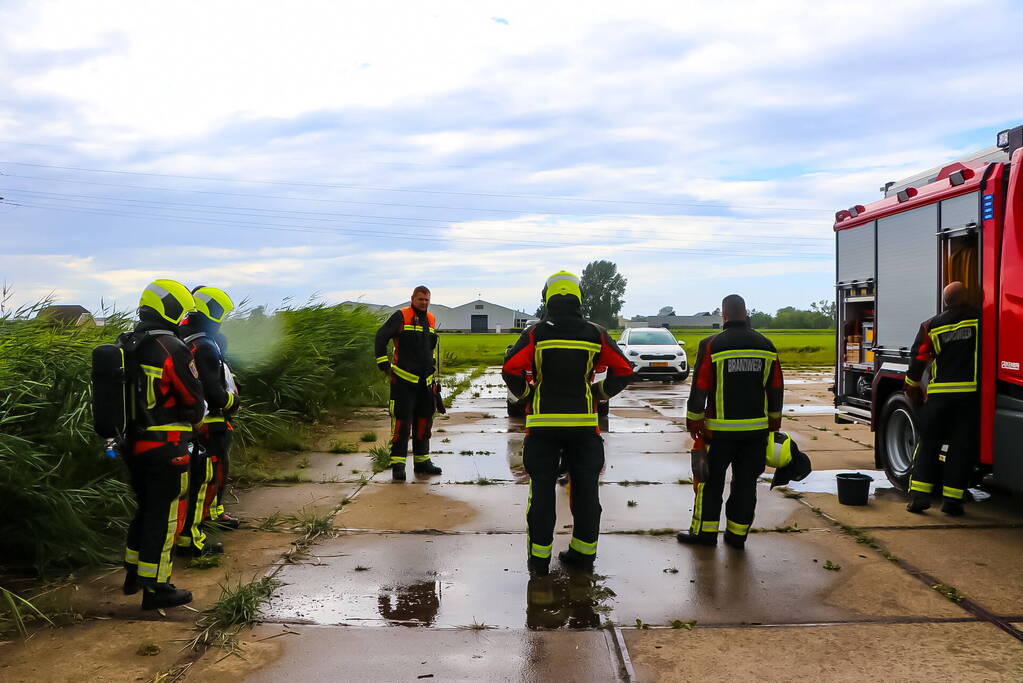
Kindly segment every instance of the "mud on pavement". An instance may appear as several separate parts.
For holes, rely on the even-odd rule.
[[[814,462],[815,478],[789,489],[769,490],[769,473],[760,487],[757,517],[746,550],[680,547],[672,533],[688,526],[694,498],[683,418],[689,384],[635,383],[613,401],[604,434],[607,462],[602,480],[602,534],[595,575],[568,573],[554,565],[551,577],[530,580],[525,565],[526,478],[521,461],[523,422],[507,418],[503,383],[494,368],[475,380],[434,427],[433,453],[444,474],[393,484],[387,472],[373,475],[367,454],[338,455],[323,452],[298,455],[292,464],[309,482],[245,491],[234,509],[248,518],[335,511],[332,531],[291,562],[280,562],[294,537],[266,531],[240,530],[225,538],[231,555],[217,572],[175,571],[175,581],[196,591],[197,608],[215,600],[225,573],[249,577],[274,571],[283,584],[266,607],[262,624],[242,634],[242,659],[214,648],[196,659],[179,650],[196,615],[183,611],[142,617],[133,600],[120,597],[117,572],[82,587],[95,620],[71,628],[41,632],[28,643],[2,646],[0,676],[7,680],[71,679],[138,680],[186,663],[185,679],[214,676],[221,680],[604,680],[860,680],[1020,680],[1023,676],[1023,646],[1017,624],[1023,621],[1023,580],[1014,563],[1023,548],[1023,512],[998,496],[969,507],[969,515],[953,524],[936,512],[914,517],[904,511],[904,499],[879,472],[867,507],[839,506],[832,488],[834,471],[874,470],[872,435],[865,427],[834,424],[828,372],[790,373],[784,425]],[[338,429],[349,442],[365,431],[388,432],[383,411],[367,411]],[[556,551],[567,546],[571,522],[567,492],[560,491]],[[74,664],[58,670],[46,654],[55,650],[74,656]],[[133,654],[145,639],[162,644],[153,659]]]

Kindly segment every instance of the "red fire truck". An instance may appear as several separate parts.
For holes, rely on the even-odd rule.
[[[869,424],[875,434],[875,460],[897,487],[906,488],[919,429],[916,416],[902,389],[918,324],[940,311],[940,294],[945,283],[962,280],[981,315],[979,467],[1000,486],[1023,492],[1023,125],[997,133],[996,146],[904,180],[883,186],[883,199],[839,211],[835,215],[838,329],[835,390],[836,422]]]

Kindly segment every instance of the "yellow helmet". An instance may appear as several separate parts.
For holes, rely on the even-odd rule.
[[[151,308],[170,323],[177,325],[189,311],[194,308],[194,301],[192,295],[184,285],[176,281],[168,279],[158,279],[148,285],[144,290],[141,296],[139,305]]]
[[[792,439],[788,434],[780,432],[775,432],[770,435],[767,446],[766,461],[767,466],[774,468],[779,468],[784,467],[792,461]]]
[[[195,310],[205,315],[215,322],[220,322],[236,307],[227,293],[218,288],[207,286],[201,286],[192,291],[195,303]]]
[[[574,296],[581,302],[582,297],[579,277],[566,271],[560,271],[548,277],[544,289],[544,299],[545,303],[549,302],[550,298],[555,295],[567,295]]]

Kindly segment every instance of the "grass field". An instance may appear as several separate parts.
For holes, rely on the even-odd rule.
[[[831,330],[759,330],[773,341],[780,354],[782,363],[784,367],[807,366],[824,366],[833,365],[835,356],[835,332]],[[443,368],[501,364],[506,347],[514,343],[519,335],[513,334],[441,334],[440,341]],[[690,362],[695,361],[695,355],[700,340],[717,331],[709,329],[673,330],[675,337],[684,342]],[[612,336],[617,339],[621,331],[613,331]]]

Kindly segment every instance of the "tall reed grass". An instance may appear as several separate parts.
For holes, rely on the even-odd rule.
[[[122,463],[102,456],[102,441],[92,431],[90,370],[92,348],[111,341],[133,323],[128,315],[109,315],[104,326],[76,326],[40,319],[37,312],[48,302],[15,311],[0,312],[0,573],[49,573],[117,559],[133,501]],[[228,357],[242,394],[242,408],[234,423],[243,446],[286,437],[298,423],[318,420],[333,407],[381,403],[387,388],[374,364],[373,336],[380,322],[377,316],[362,308],[329,307],[313,302],[269,312],[260,308],[243,310],[225,323],[223,330],[229,341]]]

